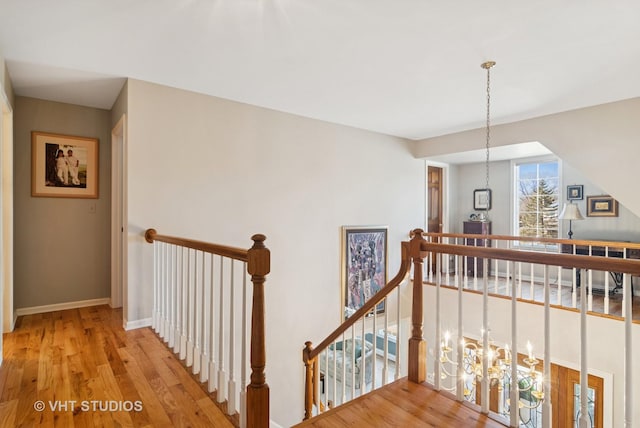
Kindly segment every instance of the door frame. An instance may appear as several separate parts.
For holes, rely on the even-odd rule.
[[[0,320],[2,324],[2,332],[9,332],[13,331],[16,319],[13,306],[13,173],[13,109],[0,81],[0,161],[1,165],[0,188],[0,270],[1,274],[0,281]],[[0,339],[0,361],[2,361],[2,348]]]
[[[424,180],[425,186],[425,219],[424,217],[425,227],[428,227],[428,215],[429,211],[428,196],[428,167],[430,166],[437,167],[442,169],[441,185],[442,195],[442,232],[446,233],[450,232],[449,227],[449,203],[448,205],[449,197],[449,177],[450,171],[449,164],[427,160],[425,160]]]
[[[111,225],[111,296],[110,307],[115,308],[123,307],[123,326],[126,325],[128,304],[127,292],[128,294],[127,243],[126,236],[128,236],[127,223],[127,180],[126,169],[127,149],[126,114],[123,114],[111,131],[112,166]]]

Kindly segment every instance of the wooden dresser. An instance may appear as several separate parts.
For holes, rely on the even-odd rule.
[[[487,235],[491,234],[491,222],[471,221],[463,221],[463,234],[470,234]],[[476,272],[476,265],[477,267],[477,277],[483,277],[483,259],[476,259],[472,257],[467,257],[467,261],[466,274],[469,276],[474,276]],[[481,246],[485,246],[485,240],[486,242],[486,246],[491,247],[491,241],[480,238],[476,239],[467,238],[466,245]],[[489,263],[488,270],[488,274],[490,274],[491,268],[491,263]]]

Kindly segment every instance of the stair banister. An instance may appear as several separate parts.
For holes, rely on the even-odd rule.
[[[336,329],[314,348],[311,341],[307,341],[303,350],[302,357],[305,368],[305,413],[304,420],[309,419],[312,415],[313,405],[318,403],[318,396],[319,369],[317,360],[320,353],[324,350],[356,323],[360,319],[370,312],[384,299],[406,279],[409,274],[412,260],[411,251],[420,251],[419,244],[411,246],[410,242],[401,242],[401,264],[397,274],[389,282],[361,307],[357,310]],[[422,276],[420,275],[417,280],[414,278],[414,283],[419,282],[421,292],[422,284]],[[424,241],[420,233],[414,239]]]
[[[220,298],[223,291],[223,259],[229,259],[232,274],[230,283],[233,288],[233,262],[243,262],[253,284],[251,315],[250,358],[251,371],[250,382],[246,387],[246,394],[241,393],[241,399],[246,396],[246,403],[240,403],[240,426],[263,428],[269,427],[269,390],[265,375],[266,356],[265,331],[264,285],[270,269],[270,251],[264,244],[265,236],[260,234],[252,235],[253,245],[249,250],[159,234],[153,228],[145,231],[145,240],[150,243],[159,242],[159,247],[154,246],[154,262],[159,262],[154,269],[154,329],[166,341],[170,341],[172,333],[181,360],[186,358],[189,366],[193,365],[192,372],[201,374],[200,381],[209,381],[209,391],[215,384],[213,333],[214,315],[209,315],[209,326],[205,325],[205,253],[211,253],[210,274],[210,301],[209,310],[213,310],[214,296],[213,288],[214,256],[220,257]],[[187,338],[176,336],[187,333],[190,341],[196,340],[196,346],[210,345],[209,365],[203,370],[207,349],[199,355],[197,362],[193,358],[193,348],[185,344]],[[178,262],[177,247],[173,258],[173,252],[165,247],[167,245],[179,246],[181,250],[180,264]],[[227,400],[227,410],[232,412],[236,406],[235,396]],[[201,272],[198,268],[198,250],[202,253]],[[235,343],[231,338],[229,349],[230,361]],[[243,301],[246,293],[245,280],[243,280]],[[244,319],[241,340],[244,345]],[[209,333],[209,339],[203,339],[204,331]],[[221,387],[218,381],[218,393],[222,398]],[[186,268],[183,264],[186,248]],[[230,382],[235,382],[232,372]],[[242,382],[244,388],[244,373],[242,373]],[[196,311],[200,318],[195,320]],[[222,327],[222,317],[218,323]],[[218,343],[222,356],[222,346]],[[241,352],[244,357],[245,352],[243,347]],[[175,266],[170,264],[175,259]],[[193,309],[190,314],[185,312]]]

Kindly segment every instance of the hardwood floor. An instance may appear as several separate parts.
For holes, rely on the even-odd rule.
[[[383,428],[392,427],[431,427],[452,428],[481,427],[498,427],[503,428],[505,426],[441,393],[437,392],[425,384],[415,384],[404,378],[397,381],[295,426],[300,428],[309,427],[321,428],[328,427],[338,428],[343,427],[362,426]]]
[[[532,300],[540,303],[544,302],[544,285],[535,281],[533,288],[533,295],[531,292],[531,284],[527,281],[523,281],[522,286],[522,299],[527,300]],[[496,285],[496,280],[495,276],[489,276],[489,293],[509,297],[511,292],[504,278],[499,278]],[[609,296],[608,309],[608,315],[618,317],[622,317],[622,293],[618,292]],[[592,307],[591,311],[597,314],[607,314],[605,310],[605,296],[601,293],[594,293],[592,299]],[[572,287],[564,285],[560,288],[561,295],[560,299],[562,307],[572,308]],[[640,321],[640,296],[634,296],[632,299],[632,319],[635,321]],[[475,284],[473,278],[468,278],[467,283],[468,289],[481,291],[483,284],[483,278],[477,278]],[[556,283],[552,283],[550,289],[550,301],[552,305],[557,305],[558,301],[557,296],[558,288]],[[455,286],[456,281],[452,275],[451,277],[443,278],[443,285]],[[580,288],[576,289],[576,308],[580,309]],[[640,287],[636,282],[640,282],[640,278],[634,278],[634,285],[635,289]],[[593,288],[600,291],[602,286],[598,284]],[[433,281],[427,281],[427,284],[434,285]]]
[[[183,427],[233,427],[231,420],[217,407],[212,398],[149,327],[125,332],[122,327],[122,313],[105,305],[19,317],[15,331],[4,335],[4,361],[0,370],[0,427]]]

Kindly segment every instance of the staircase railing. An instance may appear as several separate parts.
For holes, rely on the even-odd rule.
[[[592,279],[597,274],[604,279],[611,271],[619,275],[622,303],[620,319],[624,320],[624,343],[610,349],[609,360],[619,358],[623,372],[620,377],[624,380],[624,393],[618,396],[619,401],[624,403],[624,417],[616,416],[616,425],[632,427],[634,386],[632,329],[633,321],[633,300],[632,277],[640,274],[640,261],[626,258],[626,251],[621,258],[598,256],[591,254],[581,255],[445,244],[424,241],[420,248],[429,253],[428,258],[437,266],[427,276],[435,286],[435,293],[430,294],[430,308],[435,308],[435,324],[429,326],[428,336],[434,339],[434,354],[441,357],[433,360],[432,372],[434,388],[452,391],[460,401],[466,400],[479,404],[483,413],[494,412],[508,420],[511,426],[519,426],[521,414],[518,406],[509,406],[508,402],[519,403],[523,392],[519,382],[507,382],[499,387],[504,388],[503,402],[494,408],[490,403],[490,384],[501,381],[500,376],[521,380],[523,376],[515,361],[519,351],[533,364],[534,370],[525,375],[538,384],[530,392],[536,391],[538,399],[531,398],[533,404],[541,405],[540,413],[543,427],[550,427],[552,414],[551,389],[552,331],[557,335],[559,325],[552,328],[551,309],[551,272],[567,268],[573,272],[572,288],[575,294],[577,272],[585,271],[589,282],[579,287],[578,305],[580,316],[579,336],[580,394],[579,426],[587,423],[589,416],[588,408],[589,340],[587,313],[591,308],[591,301],[586,296],[592,285]],[[522,350],[523,341],[518,312],[521,290],[521,275],[517,266],[531,264],[531,283],[542,290],[542,320],[531,320],[542,335],[543,358],[535,357],[530,348]],[[464,373],[463,367],[469,366],[468,332],[470,312],[478,313],[478,307],[465,307],[462,295],[466,291],[482,294],[480,338],[475,342],[485,351],[474,356],[479,373]],[[500,280],[504,295],[511,297],[510,322],[491,323],[488,298],[496,280],[494,275],[500,271],[489,272],[489,265],[498,261],[506,265]],[[469,264],[482,265],[482,275],[470,275],[466,268]],[[592,248],[599,246],[605,249],[621,243],[601,243],[596,241],[586,243]],[[443,333],[443,326],[457,328],[452,337]],[[502,237],[475,236],[493,244]],[[502,313],[508,306],[494,302],[492,308]],[[443,301],[449,303],[447,312],[439,310]],[[444,236],[432,236],[433,241],[444,242]],[[457,370],[446,373],[445,363]],[[455,269],[450,271],[449,262],[453,259]],[[472,393],[476,386],[476,380],[480,394]],[[500,367],[511,366],[502,374]],[[477,314],[472,323],[477,323]],[[624,244],[631,248],[635,244]],[[502,341],[506,346],[497,345]]]
[[[423,237],[430,242],[466,246],[485,246],[485,239],[488,247],[551,254],[569,254],[587,256],[599,256],[611,259],[640,259],[640,243],[620,241],[606,241],[489,235],[436,233],[425,233]],[[602,313],[606,315],[622,316],[622,306],[612,304],[623,291],[622,276],[620,272],[611,269],[598,274],[592,270],[583,276],[580,269],[570,266],[556,266],[550,273],[552,284],[552,304],[569,308],[578,308],[581,284],[587,289],[587,310]],[[533,260],[525,262],[517,262],[513,272],[509,262],[495,258],[488,262],[489,288],[491,294],[505,296],[504,279],[515,275],[517,287],[517,295],[519,299],[542,302],[542,296],[534,285],[542,280],[542,271]],[[461,259],[452,257],[447,260],[442,260],[442,285],[456,286],[460,274],[464,289],[480,290],[482,279],[482,257],[465,257]],[[424,280],[433,283],[435,270],[431,269],[425,272]],[[434,264],[431,253],[428,258],[430,266]]]
[[[264,283],[270,270],[270,251],[264,246],[265,236],[258,234],[250,238],[255,242],[249,250],[158,234],[154,229],[147,229],[145,239],[154,245],[154,293],[152,326],[156,332],[179,356],[202,382],[208,382],[208,390],[216,395],[216,400],[229,415],[238,414],[240,427],[269,427],[269,388],[265,380],[266,351],[265,347]],[[251,316],[251,334],[247,335],[247,317]],[[250,381],[247,385],[247,366],[251,368]],[[252,291],[247,286],[248,277],[253,284]],[[240,380],[238,382],[236,370],[239,365]],[[253,302],[248,305],[248,293]],[[250,347],[250,361],[246,356]]]
[[[303,362],[305,366],[305,420],[330,408],[350,400],[378,386],[376,379],[377,366],[376,357],[378,353],[382,354],[383,362],[380,387],[388,382],[389,376],[398,379],[402,370],[401,363],[402,338],[400,286],[408,276],[412,261],[417,265],[421,265],[426,254],[414,242],[401,242],[401,263],[397,274],[380,290],[351,315],[335,330],[314,348],[311,341],[306,342],[303,351]],[[421,302],[422,284],[422,274],[414,275],[413,290],[413,300],[412,337],[409,345],[408,368],[410,378],[417,382],[426,375],[424,360],[418,356],[426,357],[426,348],[422,339],[422,305],[415,302]],[[389,296],[393,290],[397,290],[395,326],[392,334],[389,328]],[[390,373],[389,360],[395,361],[393,373]],[[324,387],[324,399],[321,399],[321,387]],[[384,313],[380,314],[380,305],[385,307]]]
[[[538,406],[543,427],[551,427],[551,362],[552,358],[551,287],[550,273],[567,267],[574,277],[578,271],[584,271],[589,279],[588,286],[578,287],[580,321],[579,325],[580,407],[580,424],[586,423],[588,417],[589,327],[586,321],[589,308],[586,289],[592,287],[592,276],[607,277],[611,271],[619,276],[622,298],[621,318],[624,322],[624,344],[614,349],[608,358],[621,358],[615,367],[623,367],[623,373],[617,373],[624,382],[624,393],[617,396],[618,403],[624,401],[624,427],[632,427],[634,390],[637,380],[633,372],[632,316],[633,302],[632,277],[640,275],[640,260],[628,259],[626,250],[621,257],[596,256],[591,250],[586,256],[576,254],[575,247],[570,247],[570,255],[559,252],[558,242],[544,244],[556,247],[553,253],[475,246],[467,239],[484,239],[488,243],[487,236],[466,236],[454,244],[445,243],[449,237],[442,234],[427,236],[432,242],[425,241],[423,230],[415,229],[410,242],[402,242],[401,267],[394,278],[315,348],[307,341],[303,350],[303,361],[305,365],[305,420],[355,396],[354,381],[358,372],[362,384],[371,383],[370,390],[378,386],[367,377],[366,365],[375,364],[375,358],[367,361],[367,341],[376,348],[378,315],[376,309],[407,276],[413,263],[412,311],[411,315],[412,333],[408,341],[408,379],[419,384],[429,379],[436,389],[450,391],[460,401],[472,401],[482,413],[491,413],[512,426],[519,426],[521,416],[522,399],[530,400],[527,405]],[[536,358],[531,349],[523,350],[522,326],[518,322],[518,300],[522,289],[521,276],[515,266],[531,264],[531,282],[542,289],[542,306],[531,305],[535,310],[523,311],[541,317],[524,326],[529,335],[534,324],[538,345],[542,342],[542,358]],[[505,267],[499,279],[512,304],[492,301],[497,312],[489,312],[489,292],[496,287],[489,270],[490,263],[499,263]],[[427,325],[425,334],[433,340],[431,365],[427,365],[427,347],[423,335],[423,315],[436,321]],[[500,389],[503,393],[497,408],[490,398],[494,393],[495,382],[502,382]],[[465,271],[471,262],[475,267],[482,265],[482,275]],[[531,364],[524,383],[520,364]],[[457,339],[443,333],[443,325],[452,328]],[[620,243],[597,243],[607,251]],[[384,336],[384,363],[387,359],[386,318]],[[475,328],[480,331],[481,338],[468,340]],[[344,394],[351,374],[351,394]],[[423,280],[430,281],[435,287],[424,288]],[[553,330],[556,344],[559,340],[557,325]],[[358,339],[361,347],[359,363],[356,348]],[[360,337],[355,334],[355,325],[361,326]],[[428,314],[423,313],[423,302],[427,302]],[[427,272],[423,268],[425,258],[429,262]],[[616,424],[622,424],[621,416],[616,416]],[[463,294],[474,295],[470,300],[463,298]],[[332,392],[324,382],[334,386]],[[508,346],[497,346],[499,340]],[[591,248],[598,246],[595,242],[590,242]],[[466,306],[468,300],[472,302],[473,307]],[[341,393],[336,401],[336,389]],[[360,395],[367,389],[361,386]],[[577,288],[573,278],[572,289]],[[360,363],[357,371],[352,368]],[[324,395],[319,389],[325,387]]]

